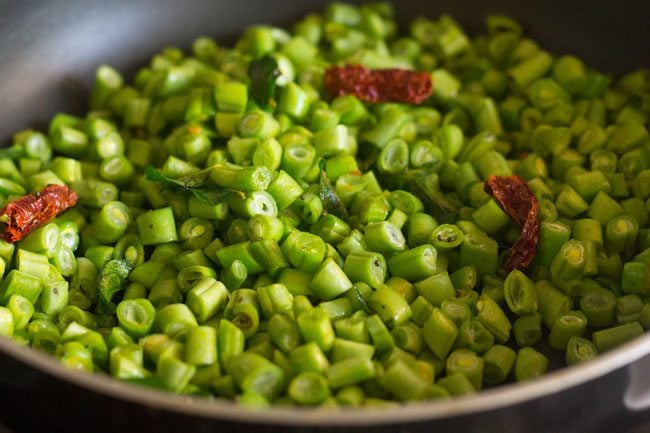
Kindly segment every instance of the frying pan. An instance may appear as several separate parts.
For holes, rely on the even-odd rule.
[[[172,395],[121,383],[100,374],[91,375],[65,369],[50,357],[0,338],[0,421],[17,432],[177,432],[310,432],[314,431],[431,432],[600,432],[650,432],[650,334],[626,344],[584,365],[561,369],[529,383],[507,385],[472,396],[445,402],[412,404],[395,409],[338,411],[285,409],[250,410],[223,401]],[[0,0],[0,143],[7,144],[13,132],[29,127],[42,129],[52,115],[61,111],[82,114],[96,67],[105,62],[130,75],[160,49],[171,44],[186,49],[197,35],[212,35],[221,43],[231,43],[244,27],[258,23],[288,25],[310,11],[322,10],[325,0],[144,0],[140,1],[120,0]],[[650,29],[647,25],[650,2],[593,0],[550,1],[494,0],[487,2],[440,0],[409,0],[395,3],[399,21],[403,25],[418,15],[435,17],[444,12],[452,14],[472,35],[482,30],[482,16],[492,12],[508,13],[522,22],[528,34],[551,52],[577,54],[591,66],[617,75],[650,64]]]

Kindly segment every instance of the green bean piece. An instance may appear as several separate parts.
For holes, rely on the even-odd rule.
[[[363,388],[357,385],[349,385],[341,388],[336,394],[335,401],[342,406],[347,407],[360,407],[366,403],[366,396]]]
[[[567,185],[565,185],[558,194],[555,201],[555,205],[559,214],[568,218],[572,218],[590,209],[589,205],[574,189]],[[591,211],[587,213],[591,218]]]
[[[491,385],[501,383],[506,380],[514,366],[517,356],[516,352],[507,346],[499,345],[494,345],[487,350],[483,355],[484,366],[483,370],[483,380],[486,384]]]
[[[639,314],[639,323],[643,326],[644,330],[649,328],[650,326],[650,306],[648,306],[645,302]]]
[[[262,214],[255,214],[248,222],[247,234],[249,239],[253,241],[266,239],[270,239],[278,241],[283,238],[285,227],[281,220],[273,216]]]
[[[275,314],[283,314],[291,311],[293,304],[293,297],[286,287],[282,284],[275,283],[270,285],[258,287],[257,292],[260,308],[265,318],[268,319]]]
[[[384,352],[394,347],[395,343],[393,337],[382,320],[379,315],[372,315],[367,318],[365,324],[370,338],[378,353]]]
[[[560,350],[566,350],[569,340],[573,337],[582,337],[583,334],[587,326],[588,319],[581,311],[572,311],[558,316],[558,317],[552,327],[549,336],[549,344],[554,348]]]
[[[534,261],[545,267],[550,267],[552,260],[559,252],[561,248],[570,238],[572,232],[571,228],[564,224],[556,221],[542,221],[540,225],[540,236],[537,253],[536,253]],[[584,239],[582,224],[573,225],[575,239],[580,240]],[[576,223],[579,221],[586,221],[584,220],[576,220]],[[575,233],[576,229],[578,233]]]
[[[197,326],[196,318],[191,311],[185,304],[175,303],[166,306],[155,312],[155,324],[161,331],[171,337],[183,332],[190,328]],[[136,315],[135,319],[144,319],[144,314],[138,309],[133,308],[134,312],[129,308],[125,308],[124,318],[130,321],[134,320],[130,314]],[[142,306],[144,312],[150,308]],[[146,324],[149,320],[143,320]],[[129,324],[130,327],[139,325],[133,325]]]
[[[416,400],[421,399],[427,390],[427,385],[417,373],[408,365],[404,361],[398,360],[390,365],[383,374],[380,380],[380,386],[388,391],[401,401]]]
[[[292,265],[306,272],[313,273],[320,267],[326,253],[326,246],[322,239],[312,234],[295,230],[286,237],[281,246],[282,251]]]
[[[554,279],[565,280],[582,276],[585,267],[586,257],[585,259],[586,251],[584,243],[574,240],[567,241],[561,248],[559,252],[552,261],[550,267],[551,274]]]
[[[632,261],[624,264],[621,280],[622,289],[624,293],[635,293],[641,295],[647,294],[650,289],[649,287],[650,277],[650,265],[640,262]]]
[[[399,325],[409,320],[412,314],[411,308],[404,298],[397,292],[388,286],[384,285],[376,290],[370,297],[368,304],[371,309],[378,315],[387,326],[392,327]]]
[[[455,324],[441,312],[438,308],[434,308],[433,312],[423,327],[423,337],[429,348],[438,358],[445,359],[451,348],[458,334],[458,330]]]
[[[437,381],[437,385],[441,386],[447,390],[451,396],[455,396],[470,395],[476,393],[471,381],[466,375],[460,372],[456,372],[448,375],[442,378]]]
[[[560,314],[570,311],[573,307],[573,303],[572,299],[554,286],[547,280],[541,280],[535,283],[535,288],[537,292],[538,310],[541,314],[545,325],[550,328]]]
[[[479,321],[476,319],[467,319],[459,325],[459,333],[456,341],[455,346],[468,349],[476,353],[482,353],[489,349],[494,343],[494,337],[490,331]]]
[[[258,309],[253,303],[244,303],[235,305],[231,312],[231,322],[240,329],[246,338],[251,337],[259,330],[260,324],[260,314]]]
[[[598,350],[598,354],[610,350],[643,334],[643,328],[637,321],[597,331],[592,334],[592,340]]]
[[[517,343],[519,347],[527,347],[536,345],[542,339],[542,327],[541,329],[542,317],[540,313],[534,313],[533,314],[521,316],[514,321],[513,326],[513,332]]]
[[[29,323],[35,311],[34,306],[28,299],[18,294],[11,295],[5,307],[10,310],[12,318],[13,326],[14,331],[19,331],[25,329]],[[6,335],[10,336],[13,332]],[[4,319],[8,321],[8,317]]]
[[[288,388],[289,397],[295,402],[302,405],[313,405],[321,403],[327,399],[330,395],[330,390],[328,382],[325,376],[317,372],[308,372],[297,374],[291,381]]]
[[[28,275],[42,279],[44,275],[47,275],[49,267],[48,257],[43,254],[31,252],[23,249],[18,249],[15,256],[15,263],[17,270]]]
[[[0,284],[0,303],[5,305],[13,294],[21,295],[34,304],[36,302],[42,290],[43,284],[41,279],[15,269],[9,272],[4,278]]]
[[[352,284],[348,277],[337,263],[332,258],[327,258],[316,272],[313,277],[310,283],[311,290],[323,300],[330,300],[352,288]]]
[[[247,191],[258,191],[265,190],[269,185],[271,181],[271,173],[268,167],[264,166],[258,166],[242,167],[231,164],[223,163],[219,163],[212,166],[210,172],[210,179],[220,186],[224,188]]]
[[[189,218],[181,224],[178,230],[179,241],[182,241],[184,247],[188,249],[202,249],[206,247],[214,237],[214,228],[210,221],[195,217],[193,218]]]
[[[616,322],[620,324],[633,322],[640,320],[640,314],[644,304],[641,298],[635,294],[629,294],[619,297],[616,301],[617,305]]]
[[[56,355],[60,362],[67,367],[74,369],[83,370],[90,372],[92,372],[94,367],[91,352],[82,343],[75,341],[69,341],[57,347]],[[116,375],[114,376],[118,377],[120,376]]]
[[[244,282],[248,276],[248,273],[245,264],[239,260],[234,260],[229,267],[224,270],[220,275],[220,279],[229,291],[237,290]]]
[[[531,83],[545,74],[552,67],[552,59],[548,52],[540,51],[529,58],[519,63],[515,66],[508,70],[508,74],[513,78],[515,82],[520,88],[524,88]]]
[[[457,349],[448,356],[447,361],[447,375],[452,375],[455,373],[461,373],[467,377],[475,390],[480,390],[482,387],[484,363],[483,358],[479,356],[473,351],[465,349]]]
[[[248,88],[242,83],[233,81],[224,83],[223,83],[215,88],[215,92],[214,97],[217,104],[217,108],[221,111],[240,113],[245,109],[248,97]]]
[[[455,299],[449,300],[442,301],[440,308],[444,315],[452,320],[457,327],[460,327],[471,318],[472,313],[468,305],[458,300]],[[422,311],[421,315],[424,316],[427,311],[429,312],[433,310],[433,306],[426,301],[423,297],[419,296],[415,301],[419,301],[419,305],[412,303],[412,309],[417,305]],[[472,330],[468,335],[472,341],[476,335]],[[414,318],[416,318],[416,311],[414,308]],[[425,316],[424,321],[428,320],[428,315]],[[470,326],[474,327],[475,323]],[[411,319],[416,323],[416,320]]]
[[[300,344],[301,340],[300,334],[298,328],[294,322],[285,315],[279,314],[274,314],[269,320],[267,328],[272,342],[283,352],[288,353]]]
[[[296,321],[301,335],[305,342],[315,342],[321,350],[325,352],[329,351],[334,343],[335,336],[331,321],[327,314],[324,310],[316,308],[312,310],[303,312],[297,317]]]
[[[42,291],[39,298],[38,303],[41,311],[46,314],[56,314],[62,311],[70,301],[69,283],[66,281],[57,281],[55,282],[50,282],[44,283]],[[8,307],[11,300],[11,297],[7,305]]]
[[[134,266],[142,264],[144,261],[145,254],[143,245],[138,235],[130,233],[127,233],[118,239],[113,250],[113,259],[124,260]]]
[[[243,331],[238,327],[228,320],[222,319],[219,323],[217,338],[217,351],[219,360],[219,364],[225,366],[227,370],[231,359],[243,353],[245,342],[245,337]]]
[[[56,223],[49,223],[39,228],[25,236],[18,244],[20,248],[28,251],[47,254],[56,249],[61,239],[61,229]]]
[[[185,362],[198,366],[209,365],[214,364],[217,360],[217,332],[214,327],[204,326],[199,326],[189,330],[186,336],[185,343]]]
[[[478,312],[477,318],[494,336],[496,342],[503,343],[508,340],[512,326],[506,315],[496,302],[489,296],[481,295],[476,303],[476,308]]]
[[[566,348],[566,361],[568,366],[573,365],[590,360],[597,356],[598,352],[595,345],[591,341],[581,337],[575,336],[569,339]]]
[[[299,346],[290,351],[289,356],[290,363],[293,370],[297,375],[306,372],[314,372],[324,374],[329,367],[329,363],[328,359],[318,345],[314,342],[309,342]]]
[[[48,353],[54,353],[59,344],[61,337],[58,327],[53,323],[46,320],[37,319],[31,321],[28,326],[28,332],[32,342],[32,347],[42,350]],[[9,336],[10,330],[13,334],[13,320],[10,309],[6,309],[5,314],[3,314],[4,319],[3,323],[3,327],[0,327]]]
[[[269,114],[261,110],[251,110],[244,115],[239,122],[238,130],[242,137],[247,138],[256,138],[264,140],[275,137],[279,132],[280,127],[278,122]]]
[[[120,325],[129,335],[135,338],[140,338],[151,332],[156,316],[156,312],[154,307],[148,299],[132,299],[130,300],[124,300],[117,305],[117,318]]]
[[[406,241],[401,231],[391,223],[386,221],[369,223],[365,229],[365,237],[367,245],[371,251],[384,252],[394,252],[404,250],[406,246]]]
[[[639,227],[637,220],[630,216],[622,215],[613,218],[608,221],[605,230],[605,247],[609,253],[616,254],[625,251],[627,251],[632,248],[637,238]]]
[[[424,342],[423,341],[422,332],[420,328],[408,323],[396,326],[391,333],[393,336],[396,346],[410,353],[417,354],[422,351]]]
[[[140,240],[141,238],[143,245],[154,245],[169,242],[176,241],[178,238],[176,230],[174,216],[171,208],[167,207],[147,212],[141,215],[136,218]]]
[[[464,266],[460,267],[453,272],[449,277],[457,293],[465,294],[471,291],[476,286],[478,279],[476,270],[474,266],[470,265],[471,266]]]
[[[510,221],[510,217],[504,212],[494,200],[490,200],[481,206],[473,213],[472,218],[477,225],[484,231],[489,234],[493,235],[506,227]]]
[[[392,274],[406,279],[409,281],[416,281],[424,279],[434,274],[437,269],[436,263],[437,255],[437,251],[433,246],[424,244],[406,251],[395,254],[388,261],[388,265]]]
[[[475,233],[466,233],[460,247],[459,266],[466,266],[470,265],[474,266],[479,277],[486,275],[490,275],[494,274],[497,268],[498,256],[498,245],[495,240],[477,232]]]
[[[335,363],[349,358],[362,357],[372,359],[375,349],[374,347],[368,344],[337,338],[333,344],[330,357],[332,362]]]
[[[504,291],[506,303],[512,312],[518,315],[527,315],[537,312],[537,294],[533,282],[524,274],[518,270],[512,270],[506,278],[504,284]]]
[[[326,373],[329,384],[334,389],[359,383],[374,377],[375,373],[375,366],[369,358],[361,357],[351,357],[330,365]]]
[[[437,221],[431,216],[426,213],[420,212],[413,212],[408,218],[405,224],[405,234],[407,241],[407,245],[412,248],[423,244],[432,243],[432,239],[433,232],[438,225]]]
[[[259,305],[257,293],[255,289],[242,288],[232,292],[229,298],[227,298],[227,303],[225,308],[223,311],[223,315],[226,319],[230,320],[235,315],[234,311],[237,306],[243,304],[249,304],[254,305],[255,309],[259,309]]]
[[[448,224],[443,224],[434,229],[431,237],[431,241],[434,247],[441,249],[449,249],[457,247],[463,243],[464,237],[463,232],[454,225]]]
[[[376,289],[385,282],[387,270],[386,260],[382,254],[364,251],[350,253],[345,259],[344,271],[349,278],[354,282],[363,282]]]
[[[600,191],[595,197],[591,203],[587,212],[587,215],[591,218],[598,220],[602,225],[606,225],[612,218],[623,214],[624,210],[621,205],[616,202],[613,198],[604,192]]]
[[[525,347],[518,350],[514,369],[515,379],[519,382],[535,379],[545,373],[548,365],[548,358],[541,353],[530,347]]]
[[[261,265],[264,270],[270,275],[274,277],[285,268],[289,267],[289,264],[278,244],[275,240],[268,239],[264,240],[256,241],[250,244],[251,253],[254,260]]]
[[[213,268],[199,265],[190,265],[181,269],[177,275],[178,287],[183,292],[187,292],[196,283],[205,278],[216,278],[216,273]]]
[[[438,307],[443,303],[441,302],[454,299],[455,295],[455,289],[449,275],[446,271],[444,271],[433,275],[415,283],[414,286],[419,294],[422,296],[433,305]]]

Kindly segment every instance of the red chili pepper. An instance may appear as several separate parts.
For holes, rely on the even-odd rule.
[[[367,102],[398,102],[419,104],[431,95],[432,85],[430,74],[425,72],[418,72],[400,69],[389,69],[371,70],[359,65],[347,65],[342,67],[332,66],[325,71],[324,84],[332,98],[343,95],[350,94],[357,96],[361,100]]]
[[[539,239],[539,203],[524,180],[515,175],[509,176],[501,176],[491,175],[484,185],[484,190],[493,196],[502,209],[522,227],[522,233],[520,237],[511,249],[502,267],[508,272],[514,269],[524,270],[529,266],[534,257]]]
[[[8,204],[0,211],[0,215],[6,219],[4,230],[0,235],[5,241],[13,243],[18,241],[31,232],[49,222],[57,215],[70,207],[74,206],[78,197],[77,193],[65,186],[55,185],[49,185],[41,191],[37,193],[24,196]]]

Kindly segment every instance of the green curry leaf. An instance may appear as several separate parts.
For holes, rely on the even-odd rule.
[[[132,269],[132,264],[125,260],[114,259],[107,262],[100,271],[97,284],[98,292],[98,297],[97,312],[100,314],[111,314],[115,313],[117,306],[113,301],[114,297],[121,291],[125,289],[128,275]]]
[[[323,209],[329,213],[334,215],[344,220],[349,219],[349,214],[346,208],[337,195],[325,171],[326,162],[323,158],[319,162],[320,173],[319,188],[319,197],[321,200],[323,205]]]
[[[252,99],[263,108],[268,106],[270,101],[275,95],[276,83],[276,79],[280,76],[280,72],[278,64],[274,57],[270,55],[266,55],[258,59],[251,61],[248,70],[248,75],[250,79],[251,93]]]
[[[245,195],[242,191],[224,188],[214,185],[205,185],[205,181],[211,169],[205,169],[184,177],[173,179],[163,175],[159,170],[151,166],[147,166],[144,171],[146,179],[152,181],[159,182],[169,188],[176,189],[181,189],[190,192],[200,201],[210,205],[215,205],[226,202],[232,197],[238,195],[243,197]]]

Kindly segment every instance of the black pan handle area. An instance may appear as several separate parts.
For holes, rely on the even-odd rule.
[[[327,0],[110,0],[0,0],[0,143],[6,145],[12,133],[26,127],[44,128],[49,118],[59,110],[82,114],[95,68],[104,62],[128,73],[145,64],[150,56],[165,46],[176,45],[186,49],[197,35],[211,35],[221,42],[232,42],[244,27],[257,23],[290,24],[310,11],[321,10]],[[394,0],[401,23],[405,23],[419,14],[435,17],[444,12],[452,13],[473,35],[483,29],[482,16],[492,12],[507,12],[522,22],[528,34],[554,53],[577,53],[591,65],[619,74],[650,62],[650,26],[646,25],[650,12],[650,2],[639,0],[619,2],[608,0],[540,0],[534,1],[508,0],[473,1],[443,0]]]

